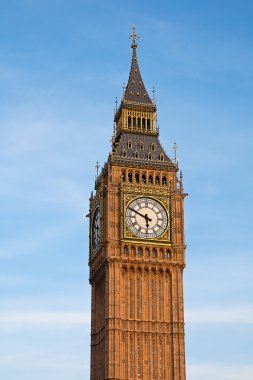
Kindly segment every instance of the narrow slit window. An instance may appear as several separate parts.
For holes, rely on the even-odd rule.
[[[134,316],[134,283],[133,279],[130,279],[130,306],[129,304],[130,308],[130,318],[133,318]]]

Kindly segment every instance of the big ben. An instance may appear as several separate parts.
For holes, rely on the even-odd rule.
[[[91,325],[91,380],[185,380],[184,304],[183,299],[183,270],[185,265],[184,212],[184,197],[182,174],[178,175],[178,162],[167,155],[160,143],[155,100],[150,98],[141,76],[137,58],[137,35],[134,27],[131,37],[132,59],[129,77],[120,105],[115,111],[114,123],[115,127],[111,150],[107,161],[95,181],[95,191],[91,194],[89,215],[90,221],[90,242],[89,253],[90,281],[92,292]]]

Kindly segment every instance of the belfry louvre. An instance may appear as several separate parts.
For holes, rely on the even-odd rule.
[[[129,78],[120,105],[115,111],[115,126],[111,149],[108,159],[95,181],[95,191],[91,193],[89,214],[90,222],[90,240],[89,253],[90,281],[92,292],[91,331],[91,380],[128,380],[135,379],[152,380],[156,379],[171,380],[185,380],[184,304],[183,299],[183,270],[185,265],[184,214],[184,194],[182,172],[178,177],[178,164],[176,159],[171,159],[160,145],[155,98],[151,99],[142,80],[137,58],[137,35],[134,27],[132,37],[132,58]]]

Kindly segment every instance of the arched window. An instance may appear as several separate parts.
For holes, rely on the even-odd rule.
[[[128,175],[128,181],[131,182],[132,182],[132,172],[129,172]]]
[[[124,254],[129,254],[129,250],[128,246],[125,245],[124,248]]]
[[[128,127],[132,126],[131,125],[131,116],[128,116]]]
[[[145,185],[146,181],[146,175],[144,174],[142,174],[142,181]]]
[[[138,124],[138,127],[140,130],[141,126],[141,119],[139,116],[137,120]]]
[[[135,251],[136,253],[135,248],[133,245],[131,248],[131,254],[134,255],[135,255]]]
[[[143,251],[142,247],[138,247],[138,255],[143,255]]]
[[[166,256],[167,258],[171,258],[171,252],[168,248],[166,251]]]
[[[151,150],[154,151],[155,149],[155,144],[153,142],[151,145]]]
[[[153,257],[157,257],[157,250],[154,248],[153,247],[152,252]]]
[[[146,124],[146,119],[144,118],[142,118],[142,129],[145,130]]]
[[[155,184],[158,185],[160,184],[160,179],[158,175],[155,177]]]
[[[139,154],[137,150],[134,155],[136,159],[137,158],[138,159],[139,158]]]
[[[139,174],[137,171],[135,174],[135,180],[138,184],[139,182]]]
[[[162,185],[167,185],[167,180],[166,176],[163,176],[162,179]]]
[[[149,184],[153,184],[153,176],[151,175],[149,175]]]
[[[136,117],[133,117],[133,127],[136,128]]]
[[[148,155],[148,159],[151,160],[152,160],[152,154],[150,152]]]
[[[122,152],[122,156],[125,157],[126,157],[126,151],[124,149]]]
[[[122,171],[122,175],[121,178],[122,176],[122,181],[125,182],[126,178],[126,176],[125,171]]]
[[[160,257],[163,258],[164,258],[164,250],[162,249],[160,249],[159,252]]]
[[[140,149],[143,150],[144,148],[144,143],[142,142],[140,142]]]
[[[132,147],[132,143],[129,139],[128,144],[128,148],[131,149]]]
[[[162,161],[163,162],[164,160],[164,156],[161,152],[160,157],[160,161]]]
[[[148,257],[150,255],[150,251],[148,247],[146,247],[145,249],[145,253]]]

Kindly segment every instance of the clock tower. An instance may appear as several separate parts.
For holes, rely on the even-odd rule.
[[[133,27],[132,40],[132,60],[128,83],[124,91],[120,105],[115,111],[115,127],[111,150],[109,157],[95,183],[95,192],[91,194],[89,215],[90,221],[90,244],[89,253],[90,281],[92,292],[91,325],[91,380],[185,380],[184,306],[183,299],[183,270],[185,265],[184,214],[184,193],[181,173],[178,179],[178,161],[169,157],[160,144],[155,101],[149,97],[140,74],[136,52],[138,37]]]

